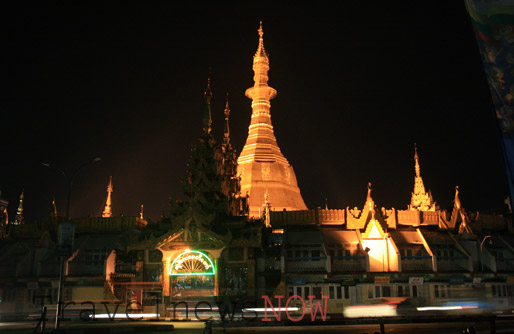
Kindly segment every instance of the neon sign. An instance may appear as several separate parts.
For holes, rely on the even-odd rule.
[[[169,275],[172,276],[188,276],[211,275],[215,275],[215,267],[211,259],[207,255],[203,253],[198,251],[186,250],[175,259],[170,266]]]

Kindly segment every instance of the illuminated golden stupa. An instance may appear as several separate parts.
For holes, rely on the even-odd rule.
[[[252,100],[252,112],[247,141],[238,159],[238,174],[241,178],[241,194],[249,194],[249,209],[251,217],[259,217],[266,195],[273,210],[303,210],[307,209],[300,192],[293,168],[281,152],[276,140],[271,122],[270,107],[270,100],[276,96],[277,91],[268,85],[269,58],[264,49],[262,23],[259,29],[259,43],[257,51],[253,58],[254,86],[246,90],[246,96]]]
[[[419,158],[417,151],[417,146],[415,146],[415,154],[414,158],[415,162],[415,174],[414,191],[412,192],[411,201],[410,205],[408,206],[409,210],[430,211],[434,211],[438,210],[437,204],[433,200],[431,192],[426,192],[424,184],[421,175],[420,171]]]

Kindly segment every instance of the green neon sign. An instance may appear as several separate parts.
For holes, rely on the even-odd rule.
[[[187,250],[182,253],[174,260],[170,266],[169,273],[170,276],[190,276],[211,275],[215,275],[215,267],[211,259],[207,255],[203,253],[198,251]]]

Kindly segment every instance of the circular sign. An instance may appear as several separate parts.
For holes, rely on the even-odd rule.
[[[171,276],[188,276],[211,275],[215,275],[215,267],[211,259],[205,254],[201,252],[197,251],[186,250],[186,251],[179,255],[172,263],[170,267],[169,274]]]

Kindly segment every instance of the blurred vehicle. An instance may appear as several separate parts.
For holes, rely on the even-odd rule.
[[[395,317],[399,316],[398,309],[399,304],[403,303],[408,299],[405,297],[397,297],[385,298],[372,299],[371,304],[363,305],[359,305],[349,306],[344,309],[343,312],[344,317],[351,318],[374,317]]]

